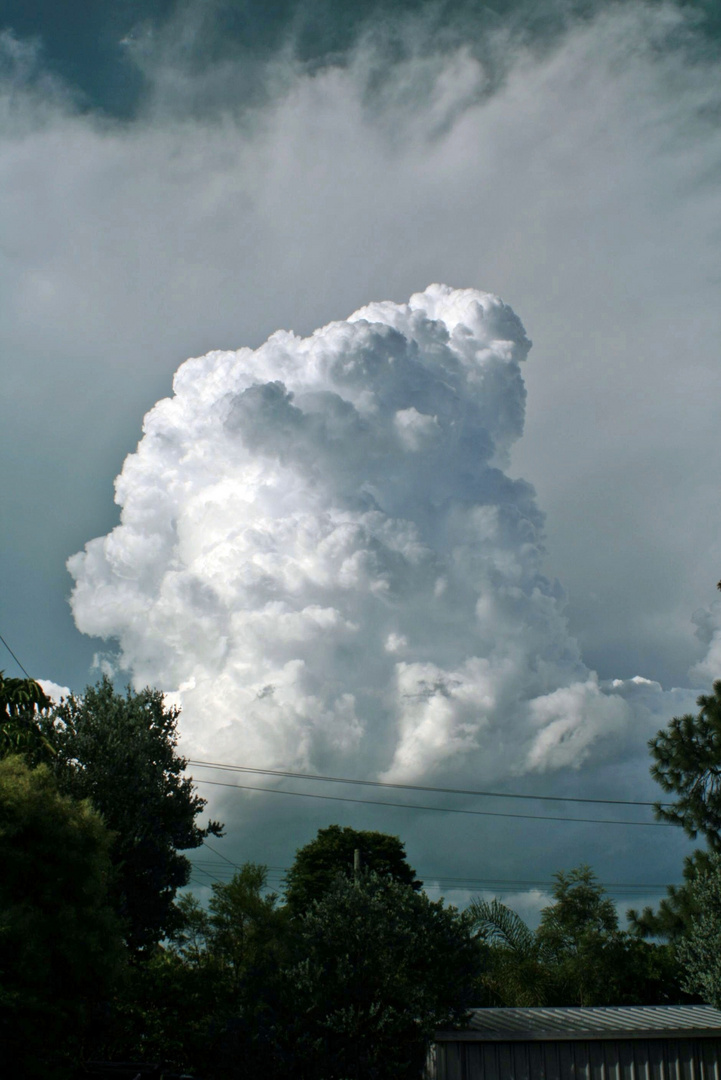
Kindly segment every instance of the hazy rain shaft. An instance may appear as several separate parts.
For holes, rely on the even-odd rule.
[[[593,749],[601,760],[622,750],[633,713],[627,698],[640,689],[660,693],[657,683],[600,685],[567,630],[560,587],[543,576],[543,518],[531,486],[505,472],[510,447],[523,431],[525,391],[521,368],[531,345],[515,312],[492,294],[434,284],[405,304],[379,301],[304,338],[279,330],[255,351],[213,352],[182,364],[174,379],[174,397],[159,401],[145,418],[143,438],[115,483],[122,523],[68,560],[75,584],[71,605],[80,631],[120,642],[120,666],[131,672],[135,684],[160,686],[182,706],[184,749],[195,756],[262,766],[347,772],[396,780],[468,776],[493,779],[581,764]]]

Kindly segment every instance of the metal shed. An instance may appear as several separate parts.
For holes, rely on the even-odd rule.
[[[455,1031],[438,1031],[430,1051],[426,1073],[427,1080],[721,1080],[721,1011],[707,1005],[585,1008],[491,1008],[473,1009],[466,1029]]]

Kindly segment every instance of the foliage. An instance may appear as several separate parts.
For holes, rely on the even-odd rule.
[[[165,707],[161,692],[147,688],[137,693],[128,688],[125,696],[116,693],[110,681],[104,677],[95,687],[88,687],[81,699],[73,695],[52,710],[44,728],[56,751],[53,767],[60,789],[76,798],[89,798],[115,834],[111,855],[116,871],[114,899],[125,926],[126,942],[133,952],[150,949],[172,929],[175,917],[174,899],[178,888],[188,884],[190,863],[180,852],[200,845],[208,834],[221,835],[222,827],[215,821],[202,828],[195,822],[206,802],[196,794],[191,779],[182,776],[187,761],[176,753],[178,709]]]
[[[618,917],[614,904],[589,866],[583,865],[568,872],[555,873],[555,883],[552,893],[555,903],[543,909],[538,934],[539,938],[545,947],[556,954],[566,954],[577,955],[583,947],[583,943],[591,937],[603,941],[618,930]]]
[[[697,898],[694,888],[694,884],[699,874],[703,874],[710,866],[711,852],[703,849],[698,849],[684,858],[683,869],[683,882],[680,886],[670,885],[667,889],[667,897],[661,900],[656,911],[649,905],[640,912],[634,909],[627,911],[627,917],[636,936],[664,939],[673,943],[679,941],[686,932],[697,911]]]
[[[358,831],[351,828],[332,825],[318,831],[316,838],[298,850],[293,864],[286,877],[286,901],[293,914],[307,910],[312,902],[321,899],[339,872],[348,876],[353,874],[354,852],[359,849],[362,868],[408,886],[417,892],[423,883],[416,879],[415,872],[407,861],[404,845],[397,836],[373,831]]]
[[[501,946],[518,955],[530,953],[536,949],[537,943],[535,935],[517,913],[495,898],[491,901],[476,899],[471,903],[468,910],[479,940],[492,946]]]
[[[694,885],[698,875],[708,871],[710,852],[721,851],[721,679],[713,683],[713,695],[700,695],[697,700],[700,710],[696,717],[690,714],[672,718],[667,728],[660,731],[649,743],[653,761],[650,773],[665,791],[677,795],[674,805],[656,804],[655,812],[658,818],[681,826],[693,840],[700,834],[705,838],[708,850],[700,849],[684,860],[683,885],[669,887],[667,896],[656,911],[648,907],[640,913],[633,909],[628,912],[629,922],[638,936],[665,938],[675,942],[683,936],[697,912],[697,894]]]
[[[240,1076],[263,1076],[265,1080],[314,1080],[361,1076],[369,1078],[419,1076],[428,1038],[437,1024],[457,1020],[472,1001],[480,956],[464,917],[389,877],[365,871],[357,882],[339,874],[306,913],[293,917],[267,889],[267,868],[251,863],[240,868],[229,883],[216,883],[206,910],[190,895],[182,896],[177,907],[182,921],[170,942],[133,967],[129,983],[117,996],[112,1023],[97,1046],[98,1053],[117,1058],[139,1052],[217,1080]]]
[[[553,977],[550,1004],[607,1005],[671,1003],[683,999],[679,984],[679,974],[670,950],[636,940],[632,935],[620,931],[615,906],[588,866],[582,866],[566,874],[558,872],[553,892],[555,903],[543,910],[537,934],[543,952],[552,958]]]
[[[700,710],[696,717],[690,714],[672,718],[667,729],[661,730],[649,743],[654,763],[651,768],[651,774],[664,790],[678,797],[672,807],[658,803],[654,809],[659,819],[681,825],[686,833],[694,840],[700,832],[713,850],[721,850],[721,679],[713,683],[713,695],[700,695],[697,700]]]
[[[95,1056],[118,1059],[141,1055],[147,1060],[161,1060],[174,1068],[195,1069],[202,1075],[217,1079],[251,1075],[280,1080],[288,1075],[280,1045],[282,970],[287,920],[274,895],[264,895],[267,879],[267,868],[248,862],[237,871],[230,882],[214,884],[209,908],[205,910],[191,894],[184,894],[178,902],[179,924],[171,940],[133,966],[130,978],[117,994],[111,1020],[96,1043]]]
[[[705,1001],[721,1009],[721,854],[714,852],[705,871],[698,874],[689,888],[695,902],[695,912],[690,918],[687,931],[676,947],[677,957],[684,971],[684,986],[689,992],[696,993]]]
[[[255,975],[280,961],[284,915],[276,908],[277,896],[273,893],[262,895],[267,885],[267,867],[253,863],[245,863],[233,876],[230,882],[213,884],[206,933],[215,961],[229,974],[231,983],[237,992],[253,983]]]
[[[555,875],[555,883],[552,893],[555,903],[543,909],[537,935],[542,952],[553,959],[555,992],[572,1000],[579,1005],[606,1004],[598,999],[606,995],[610,957],[617,951],[612,947],[618,942],[618,917],[613,903],[588,866],[583,865],[567,873],[560,872]]]
[[[213,884],[206,929],[208,956],[225,989],[225,1008],[217,1014],[214,1053],[216,1076],[286,1076],[285,1058],[281,1045],[281,1033],[287,1026],[283,1001],[285,977],[283,968],[287,955],[287,912],[277,906],[277,894],[265,892],[267,885],[267,867],[246,862],[233,876],[230,882]]]
[[[41,710],[47,709],[51,703],[39,683],[32,679],[6,678],[3,671],[0,671],[0,715],[7,717],[24,715],[28,712],[33,712],[36,707]]]
[[[479,942],[483,946],[484,970],[481,980],[481,996],[476,1004],[528,1007],[546,1003],[547,994],[548,973],[541,956],[540,944],[536,936],[517,913],[496,899],[491,901],[476,899],[469,905],[468,914]]]
[[[436,1027],[460,1022],[470,1004],[479,969],[479,955],[466,917],[387,875],[365,871],[357,881],[339,872],[322,895],[295,923],[297,961],[287,975],[294,1001],[295,1075],[304,1080],[352,1080],[396,1080],[419,1076],[429,1042]]]
[[[92,1039],[86,1043],[86,1058],[94,1060],[163,1062],[166,1067],[184,1071],[198,1068],[201,1074],[208,1059],[212,1017],[218,1009],[223,989],[211,968],[188,962],[171,950],[158,946],[140,960],[130,966],[125,977],[117,986],[110,1006],[95,1026]]]
[[[468,910],[479,940],[484,947],[486,967],[482,980],[488,1003],[509,1006],[659,1004],[682,1000],[678,968],[670,948],[645,943],[619,929],[616,909],[589,867],[581,866],[569,872],[557,874],[553,892],[554,902],[542,911],[540,924],[534,935],[518,915],[499,902],[475,901]]]
[[[19,1075],[45,1077],[58,1075],[92,1020],[91,1005],[106,993],[121,964],[120,926],[108,899],[111,838],[99,815],[85,802],[78,802],[60,794],[46,765],[32,770],[18,755],[0,761],[0,1017],[0,1040],[5,1061],[15,1060]]]
[[[45,757],[51,752],[51,743],[43,736],[38,720],[39,713],[48,710],[52,703],[37,682],[31,679],[7,678],[0,670],[0,758],[10,754],[24,754],[34,759]]]

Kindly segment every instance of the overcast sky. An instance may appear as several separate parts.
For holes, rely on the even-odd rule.
[[[1,116],[2,598],[0,630],[30,674],[79,691],[105,668],[122,681],[156,685],[182,704],[184,747],[191,756],[255,766],[509,791],[653,800],[645,741],[721,674],[719,447],[721,226],[718,18],[713,4],[153,3],[130,0],[112,6],[0,3]],[[609,884],[677,881],[686,844],[674,829],[476,817],[237,793],[201,787],[229,828],[222,852],[284,867],[297,847],[330,821],[400,833],[421,877],[548,881],[553,871],[588,861]],[[650,819],[645,810],[465,799],[464,809]],[[529,914],[543,902],[542,892],[505,886],[505,896]],[[296,789],[372,799],[373,790],[299,784]],[[247,783],[292,787],[253,776]]]

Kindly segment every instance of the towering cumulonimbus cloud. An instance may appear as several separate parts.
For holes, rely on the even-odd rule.
[[[631,709],[622,691],[603,687],[584,665],[563,617],[561,591],[541,572],[543,518],[530,485],[507,475],[509,449],[523,432],[525,396],[521,367],[531,345],[514,311],[492,294],[433,285],[404,304],[376,302],[303,338],[280,330],[256,351],[215,352],[184,362],[174,377],[174,397],[160,401],[145,418],[144,435],[115,484],[122,521],[109,535],[93,540],[67,563],[75,581],[71,605],[80,631],[119,641],[119,661],[138,685],[150,683],[174,695],[182,706],[184,747],[193,753],[263,767],[330,768],[351,761],[364,773],[400,781],[463,772],[492,777],[580,765],[604,736],[619,736],[627,729]]]

